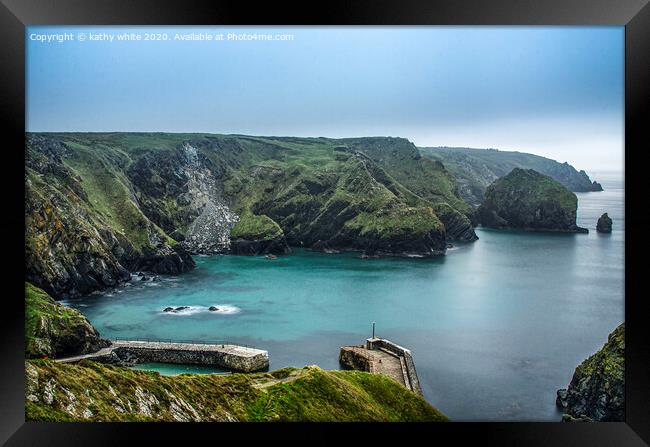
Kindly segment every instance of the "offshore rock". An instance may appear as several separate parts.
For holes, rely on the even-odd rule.
[[[480,221],[483,226],[502,229],[507,228],[520,229],[532,231],[550,231],[588,233],[587,229],[576,226],[577,199],[576,195],[551,178],[535,171],[515,168],[507,175],[498,179],[487,188],[484,201],[478,209],[477,213]]]
[[[611,233],[612,231],[612,220],[608,215],[608,213],[603,213],[599,219],[598,219],[596,228],[598,233]]]

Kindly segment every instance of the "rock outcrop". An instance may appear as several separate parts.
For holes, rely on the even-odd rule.
[[[57,303],[44,291],[29,283],[25,283],[25,349],[26,357],[45,357],[55,358],[90,353],[107,346],[111,343],[101,339],[97,331],[80,312]]]
[[[248,213],[243,215],[233,228],[230,234],[230,249],[231,253],[240,255],[283,254],[289,253],[290,250],[283,232],[279,225],[266,215],[255,215]]]
[[[132,186],[126,179],[121,169],[126,162],[119,154],[103,153],[103,149],[80,149],[75,143],[37,134],[29,134],[26,143],[25,201],[26,279],[44,290],[56,299],[83,294],[113,286],[130,279],[129,270],[147,270],[157,273],[177,273],[189,270],[195,266],[191,256],[142,213]]]
[[[532,231],[548,231],[585,233],[589,230],[576,226],[577,199],[576,195],[554,180],[533,170],[527,170],[515,168],[507,175],[498,179],[487,188],[484,201],[477,210],[478,218],[483,226],[502,229],[507,228],[520,229]]]
[[[459,186],[459,195],[472,206],[477,207],[483,202],[486,188],[497,179],[508,174],[513,168],[533,169],[554,179],[573,192],[603,191],[602,187],[597,181],[592,181],[584,170],[577,170],[566,162],[560,163],[554,160],[531,154],[519,152],[505,151],[493,149],[480,149],[453,147],[425,147],[419,148],[424,157],[440,161],[454,175]]]
[[[599,219],[598,219],[596,228],[598,233],[611,233],[612,231],[612,220],[608,215],[608,213],[603,213]]]
[[[609,336],[606,343],[599,351],[584,361],[576,369],[567,389],[558,390],[556,402],[558,407],[565,411],[563,421],[625,421],[625,366],[624,362],[625,354],[625,324],[621,323]]]

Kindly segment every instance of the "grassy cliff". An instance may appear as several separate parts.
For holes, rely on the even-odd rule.
[[[162,376],[158,373],[133,370],[86,361],[76,365],[60,364],[47,360],[31,360],[26,362],[26,420],[32,421],[322,421],[447,421],[446,417],[421,398],[385,376],[355,371],[326,371],[314,366],[297,369],[289,368],[267,373],[254,374]]]
[[[578,420],[601,421],[625,421],[625,324],[621,323],[608,337],[607,341],[601,349],[581,363],[575,370],[568,388],[558,391],[557,405],[565,411],[564,420],[569,421]]]
[[[456,182],[440,163],[422,158],[414,145],[406,139],[381,137],[345,139],[269,137],[230,135],[142,133],[29,133],[26,144],[26,245],[27,279],[57,298],[70,294],[83,294],[128,280],[128,270],[149,270],[161,273],[183,272],[194,267],[189,253],[233,252],[238,254],[287,253],[289,245],[357,250],[390,254],[416,253],[423,255],[443,254],[448,240],[472,240],[476,238],[470,220],[472,209],[457,194]]]
[[[99,334],[86,318],[80,312],[57,303],[45,292],[29,283],[25,283],[25,357],[58,357],[93,352],[103,346],[104,342],[99,338]]]
[[[512,228],[528,230],[549,231],[586,232],[588,231],[576,226],[577,200],[576,195],[551,178],[535,171],[515,168],[507,175],[498,179],[487,188],[484,201],[480,206],[477,213],[482,225],[495,228]]]
[[[515,168],[532,169],[554,179],[571,191],[577,192],[592,191],[602,191],[601,185],[590,179],[586,172],[577,170],[566,162],[562,163],[543,157],[527,153],[489,149],[480,149],[449,147],[427,147],[419,149],[425,157],[442,162],[446,168],[454,175],[460,186],[460,194],[466,201],[474,206],[478,206],[482,202],[486,188],[498,178],[506,175]]]

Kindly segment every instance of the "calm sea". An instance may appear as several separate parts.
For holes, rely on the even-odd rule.
[[[376,322],[378,336],[385,337],[411,349],[426,399],[454,420],[484,420],[555,421],[561,418],[554,405],[556,390],[567,385],[576,366],[603,345],[608,334],[624,319],[624,203],[622,175],[598,172],[594,177],[603,184],[604,192],[579,193],[578,225],[589,228],[590,234],[549,234],[477,229],[478,241],[452,248],[446,256],[436,259],[357,259],[358,254],[327,254],[299,251],[272,261],[261,257],[216,256],[196,258],[197,268],[192,272],[151,282],[132,282],[129,286],[67,302],[86,314],[104,337],[149,338],[184,340],[223,340],[254,345],[269,350],[271,369],[316,364],[325,369],[339,369],[338,354],[341,345],[362,343],[371,333],[371,322]],[[608,236],[595,233],[596,220],[605,211],[614,221],[614,232]],[[175,314],[161,312],[166,306],[193,306],[188,312]],[[219,306],[219,312],[209,312],[208,306]]]

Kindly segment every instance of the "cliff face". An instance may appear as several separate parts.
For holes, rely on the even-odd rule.
[[[577,196],[552,179],[533,170],[526,170],[515,168],[511,173],[498,179],[487,188],[484,201],[478,209],[477,214],[482,225],[495,228],[512,228],[539,231],[587,232],[589,231],[576,225]]]
[[[175,273],[189,270],[195,265],[188,253],[180,247],[143,213],[139,207],[133,189],[121,169],[127,162],[123,154],[96,149],[92,150],[73,142],[65,143],[57,139],[29,134],[26,143],[26,195],[25,199],[26,279],[57,298],[67,295],[77,295],[112,286],[130,278],[129,270],[147,270],[160,273]]]
[[[129,279],[129,270],[146,270],[159,273],[178,273],[194,267],[190,254],[203,253],[259,254],[288,252],[290,245],[318,248],[351,249],[383,254],[416,254],[428,256],[444,253],[448,240],[476,240],[470,218],[472,210],[457,194],[457,183],[439,162],[422,159],[416,147],[407,140],[398,138],[366,138],[335,140],[320,138],[283,138],[185,134],[28,134],[26,144],[26,278],[57,298],[103,289]]]
[[[419,149],[425,157],[440,161],[456,178],[459,184],[459,194],[474,207],[478,207],[483,201],[486,188],[497,179],[510,173],[514,168],[533,169],[557,181],[572,192],[602,191],[602,186],[597,182],[591,180],[584,170],[577,170],[566,162],[562,163],[547,158],[525,153],[487,149],[456,148],[442,147],[428,147]]]
[[[25,343],[26,357],[63,357],[94,352],[103,347],[108,345],[107,341],[102,340],[96,330],[80,312],[57,303],[45,292],[29,283],[25,283]]]
[[[88,422],[111,421],[193,422],[240,421],[294,421],[298,422],[371,421],[419,421],[440,422],[447,421],[446,417],[417,395],[409,391],[388,377],[355,371],[326,371],[314,366],[297,369],[289,368],[262,374],[201,375],[163,376],[156,373],[109,366],[87,361],[77,365],[55,363],[48,360],[26,361],[26,420],[31,421],[83,421]]]
[[[624,322],[610,334],[606,343],[599,351],[580,364],[575,371],[567,389],[557,390],[557,406],[565,411],[564,421],[625,421],[624,393],[625,367],[624,363],[625,345],[624,337],[625,327]]]

